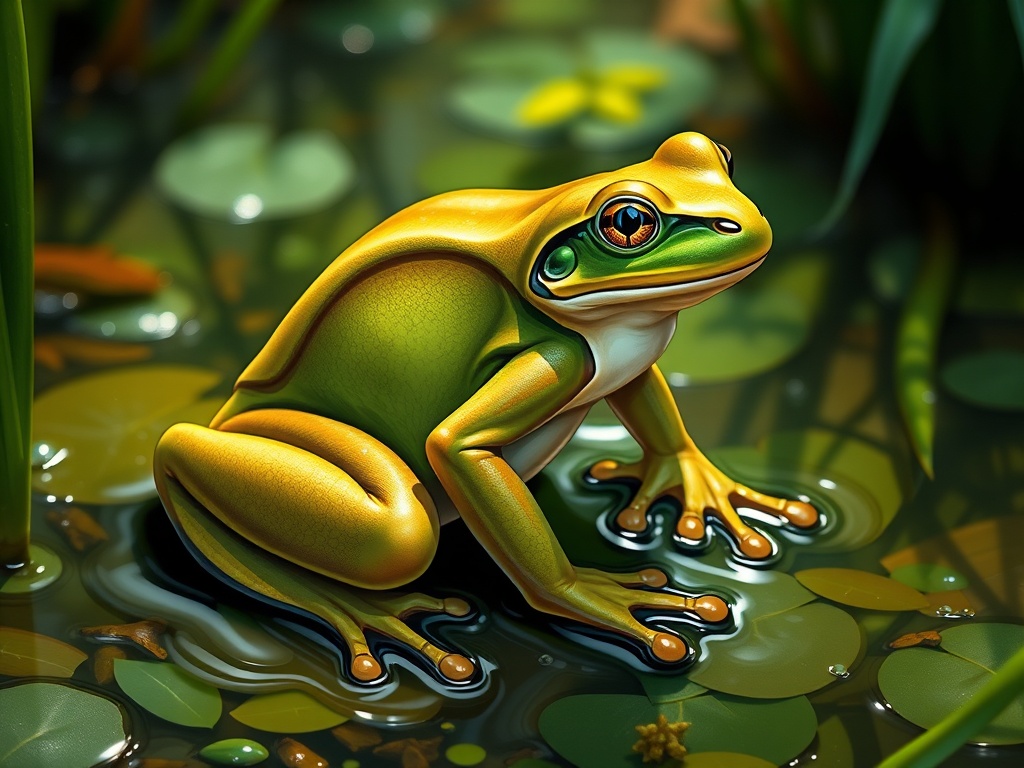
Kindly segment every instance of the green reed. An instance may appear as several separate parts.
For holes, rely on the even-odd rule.
[[[8,566],[27,562],[29,537],[31,412],[33,389],[33,182],[30,98],[24,22],[20,0],[0,0],[0,564]]]

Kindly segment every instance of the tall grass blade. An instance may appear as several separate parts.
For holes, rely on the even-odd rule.
[[[1016,33],[1022,59],[1024,63],[1024,0],[1008,0],[1008,5],[1014,28]]]
[[[874,151],[886,123],[895,94],[911,61],[934,27],[942,6],[942,0],[885,0],[874,36],[858,111],[838,191],[830,209],[817,228],[819,234],[823,234],[832,228],[849,206]]]
[[[30,452],[33,357],[33,250],[34,246],[31,108],[25,32],[21,0],[0,0],[0,565],[11,565],[27,562],[28,556],[30,498]]]

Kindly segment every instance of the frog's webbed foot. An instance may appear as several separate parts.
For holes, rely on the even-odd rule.
[[[419,593],[397,595],[357,590],[347,590],[342,601],[331,599],[335,606],[328,614],[331,623],[349,647],[351,661],[349,670],[353,678],[361,682],[370,683],[381,679],[384,673],[382,665],[367,641],[366,632],[373,632],[396,641],[427,660],[442,679],[458,684],[473,678],[476,668],[473,662],[465,656],[437,647],[408,626],[404,618],[419,612],[442,613],[455,617],[467,616],[470,611],[469,603],[459,598],[435,598]]]
[[[691,651],[686,641],[678,635],[648,627],[633,615],[633,611],[649,609],[687,615],[704,624],[723,625],[730,617],[729,605],[720,596],[709,594],[687,596],[658,590],[668,584],[668,577],[654,567],[631,573],[616,573],[587,568],[575,568],[575,579],[547,593],[528,596],[531,604],[544,612],[614,632],[642,643],[658,662],[672,664],[683,662],[691,656]]]
[[[768,560],[778,549],[766,535],[748,525],[737,512],[737,508],[749,507],[776,517],[780,524],[788,524],[803,530],[813,529],[820,521],[818,511],[807,502],[769,496],[732,480],[697,451],[686,451],[672,456],[654,456],[635,463],[599,462],[590,469],[590,476],[599,481],[626,479],[640,482],[640,486],[631,503],[616,516],[614,525],[631,536],[643,535],[650,527],[648,516],[649,507],[658,498],[670,496],[678,500],[682,511],[676,526],[676,537],[683,545],[693,545],[705,541],[708,520],[713,520],[724,528],[741,556],[751,560]]]

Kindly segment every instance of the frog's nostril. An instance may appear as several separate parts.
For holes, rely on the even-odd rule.
[[[739,233],[742,230],[739,224],[731,220],[722,218],[724,219],[717,219],[712,222],[712,227],[718,232],[722,234],[734,235]]]

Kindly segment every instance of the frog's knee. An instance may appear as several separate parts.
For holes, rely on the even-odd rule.
[[[439,536],[436,514],[432,500],[422,485],[417,483],[403,491],[386,512],[387,522],[375,528],[371,544],[360,547],[359,560],[367,566],[362,585],[372,588],[389,589],[405,585],[422,575],[432,562],[436,552]]]
[[[193,423],[175,423],[161,435],[154,453],[154,469],[158,475],[176,476],[191,464],[204,458],[207,452],[202,433],[211,431],[207,428]]]

